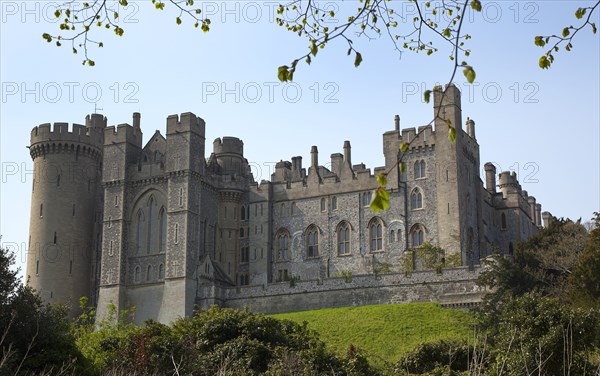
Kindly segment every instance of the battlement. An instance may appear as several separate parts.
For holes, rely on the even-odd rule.
[[[223,137],[222,139],[220,138],[215,139],[213,143],[213,151],[215,155],[224,154],[235,154],[243,156],[243,141],[238,138],[234,137]]]
[[[69,123],[56,122],[55,124],[45,123],[33,128],[31,132],[31,137],[30,139],[31,145],[42,142],[55,141],[61,141],[85,143],[91,144],[95,146],[100,147],[102,143],[102,132],[98,130],[85,128],[86,126],[78,124],[72,124],[71,130],[69,130]]]
[[[120,143],[129,143],[134,145],[140,148],[142,147],[142,132],[139,130],[128,124],[120,124],[116,126],[111,126],[104,128],[104,144],[108,145]]]
[[[203,137],[205,136],[205,121],[201,118],[190,112],[187,112],[180,115],[171,115],[167,117],[167,135],[183,132],[193,132],[199,134]]]
[[[521,192],[521,187],[517,179],[516,172],[513,171],[512,173],[508,171],[504,171],[499,174],[499,181],[498,185],[501,191],[505,194],[509,192]]]

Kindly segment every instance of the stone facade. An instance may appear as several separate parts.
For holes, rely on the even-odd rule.
[[[30,229],[30,255],[27,268],[30,283],[47,302],[72,302],[80,296],[89,296],[102,318],[111,302],[120,310],[135,305],[137,322],[150,318],[165,322],[192,314],[195,307],[213,304],[235,307],[247,306],[262,312],[293,310],[331,306],[419,300],[435,300],[464,305],[481,296],[473,284],[479,260],[494,251],[510,254],[517,241],[530,237],[542,224],[541,206],[521,188],[514,173],[502,172],[497,176],[494,165],[485,163],[485,185],[480,176],[479,146],[475,137],[475,123],[467,118],[465,132],[462,128],[460,93],[453,85],[445,93],[434,91],[434,126],[401,129],[397,115],[394,129],[383,134],[384,166],[373,169],[352,162],[350,141],[344,141],[343,152],[330,155],[330,169],[320,166],[317,146],[312,146],[309,167],[304,169],[301,156],[277,163],[270,181],[255,182],[243,153],[243,142],[233,136],[214,140],[212,153],[205,159],[205,121],[191,113],[168,116],[166,137],[157,131],[143,146],[139,114],[135,112],[132,125],[108,126],[103,115],[89,115],[84,126],[76,125],[69,131],[67,124],[41,125],[32,130],[30,151],[35,168]],[[442,260],[455,259],[465,268],[439,275],[433,272],[416,272],[412,278],[405,277],[407,256],[424,241],[443,248]],[[387,171],[391,205],[386,212],[374,214],[369,207],[373,189],[377,187],[376,174]],[[451,143],[448,136],[448,120],[456,129],[456,141]],[[397,162],[401,156],[407,168],[402,172]],[[403,156],[399,145],[411,141]],[[419,262],[409,261],[419,269]]]

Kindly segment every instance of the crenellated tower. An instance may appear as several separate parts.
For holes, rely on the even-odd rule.
[[[98,203],[101,202],[101,169],[103,154],[103,133],[106,126],[106,118],[99,114],[94,114],[86,118],[86,125],[73,124],[70,130],[68,123],[42,124],[31,131],[30,154],[34,163],[34,174],[30,223],[29,249],[27,263],[27,272],[28,284],[39,292],[44,302],[70,304],[72,316],[77,314],[79,297],[85,296],[95,303],[97,257],[100,247],[101,214]]]

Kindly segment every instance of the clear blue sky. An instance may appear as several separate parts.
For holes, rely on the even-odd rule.
[[[293,86],[278,83],[276,68],[305,53],[308,43],[273,23],[274,1],[203,1],[205,13],[210,14],[213,29],[207,34],[193,28],[190,21],[184,17],[182,26],[175,25],[176,12],[169,5],[161,12],[154,10],[150,1],[131,2],[131,6],[120,11],[125,34],[123,39],[99,29],[104,49],[90,48],[96,67],[82,67],[82,56],[70,54],[68,44],[59,49],[41,39],[42,32],[56,32],[57,24],[52,20],[53,6],[48,1],[1,1],[1,73],[2,90],[0,124],[2,173],[0,230],[3,246],[17,250],[20,265],[24,265],[28,234],[33,163],[26,148],[31,128],[45,122],[83,123],[96,102],[111,124],[130,123],[132,112],[141,112],[145,142],[158,128],[163,134],[167,115],[192,111],[207,122],[207,154],[211,151],[213,138],[234,135],[243,139],[246,157],[254,167],[255,179],[268,179],[274,162],[302,154],[306,165],[311,145],[318,145],[321,164],[327,164],[331,153],[341,152],[344,140],[351,140],[354,164],[362,162],[372,168],[383,164],[381,134],[393,128],[393,115],[400,114],[402,128],[426,124],[432,119],[432,107],[422,102],[422,91],[448,79],[452,68],[446,49],[431,57],[404,52],[401,59],[386,37],[371,40],[355,38],[355,45],[365,60],[357,70],[341,41],[320,52],[310,67],[300,62]],[[516,170],[523,187],[555,216],[588,219],[600,208],[599,38],[587,28],[578,34],[572,53],[560,52],[552,69],[543,72],[536,63],[543,50],[533,44],[534,35],[559,33],[563,27],[578,22],[572,14],[584,1],[483,1],[483,13],[469,16],[463,28],[474,37],[467,44],[473,50],[469,60],[478,74],[475,86],[468,86],[461,74],[456,82],[463,90],[463,120],[468,116],[475,120],[482,162],[493,161],[503,170]],[[337,12],[340,20],[347,18],[346,6],[356,7],[359,2],[321,2]],[[390,4],[409,19],[413,15],[408,3],[394,1]]]

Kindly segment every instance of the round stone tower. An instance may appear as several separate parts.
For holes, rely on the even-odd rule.
[[[94,300],[94,268],[100,245],[101,201],[101,170],[103,135],[103,129],[106,125],[106,118],[98,114],[94,114],[86,118],[86,126],[73,124],[72,129],[65,123],[43,124],[34,128],[31,133],[30,154],[34,163],[34,175],[31,206],[29,248],[27,263],[27,283],[39,292],[44,302],[70,304],[72,316],[77,313],[79,297],[86,296]]]

